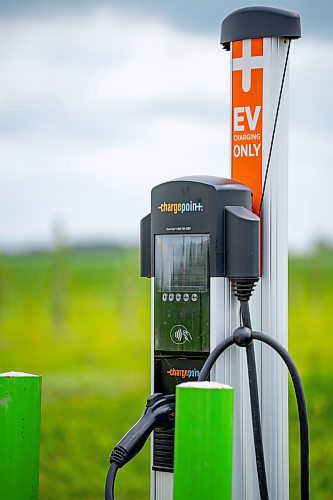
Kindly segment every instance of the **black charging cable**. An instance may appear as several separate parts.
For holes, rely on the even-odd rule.
[[[252,338],[260,341],[268,345],[276,351],[283,360],[287,367],[292,380],[297,402],[299,421],[300,443],[300,467],[301,471],[300,480],[301,500],[309,500],[310,496],[309,489],[310,478],[309,469],[309,433],[308,418],[305,395],[300,375],[294,362],[288,351],[278,342],[273,338],[268,335],[261,332],[252,331]]]
[[[299,417],[300,445],[300,460],[301,474],[300,478],[301,500],[309,500],[309,442],[308,419],[305,396],[300,375],[292,358],[288,352],[281,344],[271,337],[261,332],[253,331],[247,325],[251,325],[250,314],[247,301],[241,301],[242,326],[236,329],[232,335],[221,342],[211,353],[207,359],[201,371],[198,381],[204,381],[208,379],[211,370],[218,359],[229,347],[235,344],[241,347],[245,347],[247,351],[247,356],[253,429],[259,487],[261,498],[268,498],[267,484],[263,449],[256,368],[254,352],[253,340],[257,340],[270,346],[279,354],[285,363],[291,376],[296,397]],[[105,500],[114,500],[114,484],[118,469],[127,463],[141,450],[152,431],[156,428],[168,429],[174,427],[175,413],[175,395],[166,396],[158,393],[149,397],[142,417],[119,442],[111,453],[110,460],[110,465],[105,484]]]
[[[116,475],[118,470],[132,459],[143,447],[152,431],[157,428],[164,429],[169,429],[174,427],[175,413],[175,395],[170,395],[166,396],[161,393],[156,393],[148,397],[142,417],[127,433],[118,443],[113,450],[110,457],[110,465],[106,479],[105,488],[105,500],[114,500],[114,487]]]
[[[116,475],[118,470],[118,466],[115,462],[111,462],[110,465],[107,475],[106,479],[105,488],[105,500],[114,500],[114,488]]]
[[[256,461],[258,479],[260,495],[261,500],[269,500],[265,462],[261,423],[258,386],[256,364],[255,351],[253,342],[247,340],[244,346],[246,350],[250,399],[252,422]],[[240,306],[243,326],[247,328],[251,331],[252,330],[250,313],[248,300],[240,301]],[[237,340],[242,343],[242,337]]]
[[[265,173],[263,186],[259,210],[259,217],[262,212],[264,196],[267,182],[270,165],[275,136],[280,107],[285,80],[288,63],[291,43],[291,39],[289,39],[288,44],[284,67],[282,77],[277,105],[274,121],[269,151],[267,163]]]
[[[208,379],[211,370],[219,357],[231,346],[235,344],[241,347],[246,347],[253,344],[253,340],[257,340],[270,346],[280,355],[287,367],[292,380],[297,402],[299,421],[300,443],[300,466],[301,470],[300,479],[300,496],[301,500],[309,500],[309,440],[308,419],[305,396],[300,375],[292,358],[286,349],[281,344],[271,337],[261,332],[253,331],[248,327],[244,325],[244,317],[246,322],[249,314],[248,304],[244,307],[241,302],[243,325],[235,330],[234,334],[221,342],[211,353],[207,359],[201,371],[199,381],[204,381]],[[259,452],[263,457],[263,451],[260,425],[260,435],[255,435],[255,427],[260,421],[256,420],[253,425],[256,452],[257,464],[257,469],[259,485],[265,483],[264,473],[258,465],[257,447]],[[254,401],[254,410],[256,406],[255,399],[251,404],[252,407]],[[253,407],[252,408],[252,417],[253,415]],[[252,364],[251,358],[250,363]]]
[[[230,337],[232,342],[228,346],[233,343],[246,348],[249,387],[252,423],[256,463],[258,481],[260,496],[260,500],[269,500],[264,452],[261,423],[257,374],[255,352],[253,342],[251,336],[252,327],[249,306],[249,301],[258,278],[252,279],[236,279],[232,283],[234,293],[240,303],[240,309],[243,327],[245,328],[248,335]],[[208,358],[201,371],[199,380],[206,380],[213,365],[209,365],[210,358],[216,360],[222,353],[216,354],[217,347]],[[206,365],[210,366],[209,371],[206,370]]]

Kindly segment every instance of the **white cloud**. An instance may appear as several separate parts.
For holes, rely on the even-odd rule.
[[[40,110],[38,105],[46,104],[52,112],[61,103],[63,112],[83,113],[110,112],[114,109],[124,113],[147,104],[151,106],[176,99],[180,103],[191,101],[200,97],[201,106],[227,99],[227,89],[225,82],[228,74],[227,65],[223,63],[220,46],[211,38],[181,34],[162,24],[155,22],[146,22],[122,16],[112,10],[100,10],[71,19],[61,18],[30,21],[11,21],[1,25],[0,42],[4,50],[1,58],[2,80],[0,95],[0,103],[5,109],[11,105],[33,103],[38,117]]]
[[[149,191],[152,186],[169,178],[200,173],[226,176],[228,171],[229,131],[229,55],[220,49],[217,37],[183,34],[160,22],[132,18],[110,9],[98,9],[77,17],[58,17],[41,21],[13,20],[0,24],[0,71],[3,76],[0,85],[0,154],[1,244],[38,239],[47,241],[50,221],[60,213],[73,237],[133,237],[137,235],[138,219],[149,210]],[[290,237],[292,246],[303,247],[317,234],[333,234],[333,223],[326,217],[319,223],[308,200],[317,200],[321,207],[329,197],[332,157],[328,139],[323,137],[321,126],[323,111],[315,106],[324,102],[331,107],[332,100],[327,89],[317,76],[320,68],[325,63],[330,80],[333,74],[333,63],[328,56],[333,44],[312,41],[296,42],[292,59],[291,86],[292,92],[290,186],[291,200]],[[321,192],[313,188],[319,175],[325,178]],[[302,225],[298,221],[297,208],[302,207]],[[316,83],[316,96],[311,98]]]

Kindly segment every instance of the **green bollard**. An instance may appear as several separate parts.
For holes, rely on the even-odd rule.
[[[174,500],[232,500],[232,454],[233,432],[233,400],[234,392],[231,387],[215,382],[189,382],[176,386],[175,454],[174,467]]]
[[[41,376],[15,372],[0,374],[0,500],[39,500],[39,459],[40,437],[41,393]]]

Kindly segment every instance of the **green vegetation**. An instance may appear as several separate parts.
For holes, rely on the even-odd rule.
[[[290,259],[289,272],[289,345],[290,351],[302,375],[308,405],[310,432],[310,450],[311,498],[318,500],[331,500],[333,496],[333,480],[332,476],[333,460],[333,434],[331,428],[333,417],[333,401],[332,397],[333,383],[333,333],[331,325],[333,324],[333,252],[324,249],[312,255]],[[298,427],[296,405],[290,390],[290,442],[291,500],[297,498],[298,476]]]
[[[41,465],[41,500],[77,499],[94,500],[103,498],[103,485],[107,467],[107,457],[113,446],[139,415],[149,390],[150,349],[150,332],[149,281],[138,277],[138,251],[132,250],[69,251],[59,249],[51,254],[35,254],[3,256],[0,260],[0,361],[1,371],[17,370],[43,374],[43,399]],[[333,333],[329,330],[333,320],[333,253],[322,251],[310,256],[290,258],[290,349],[304,378],[310,417],[312,497],[316,500],[328,500],[333,498],[333,437],[330,424],[333,418],[333,402],[331,397],[333,385]],[[126,473],[120,473],[117,482],[117,499],[144,500],[148,499],[149,475],[149,451],[147,447],[126,469]],[[291,392],[290,403],[291,429],[291,500],[298,498],[298,436],[296,406]]]

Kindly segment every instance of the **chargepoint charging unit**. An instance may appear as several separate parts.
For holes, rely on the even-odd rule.
[[[114,481],[115,469],[134,457],[154,428],[151,452],[151,500],[169,500],[173,499],[174,400],[175,386],[181,382],[198,379],[204,365],[205,377],[231,385],[235,390],[233,464],[233,500],[254,500],[258,499],[285,500],[289,499],[288,414],[288,397],[287,374],[281,363],[267,345],[276,348],[286,362],[292,376],[303,421],[302,465],[303,473],[301,499],[308,500],[308,441],[305,404],[297,372],[283,347],[287,347],[287,135],[288,65],[291,40],[300,37],[300,19],[297,13],[269,7],[249,7],[232,12],[222,23],[221,43],[231,56],[231,148],[230,179],[206,176],[183,177],[153,187],[151,199],[151,213],[141,221],[141,275],[151,278],[152,314],[152,392],[141,420],[118,445],[111,456],[110,482]],[[250,349],[246,337],[250,338],[253,327],[252,337],[263,341]],[[222,352],[230,346],[224,357],[211,359],[217,351]],[[106,489],[106,498],[113,498],[110,485]],[[265,451],[266,471],[263,459],[263,442]],[[268,332],[265,337],[254,330]],[[255,435],[255,452],[253,444],[253,431]],[[236,346],[247,346],[246,351]]]
[[[232,266],[244,265],[244,278],[249,278],[249,267],[253,278],[258,276],[259,270],[255,256],[252,263],[248,250],[259,238],[259,219],[252,211],[252,194],[250,189],[242,184],[229,180],[216,177],[190,177],[173,180],[155,187],[152,191],[152,211],[141,223],[142,274],[152,278],[152,329],[153,341],[152,393],[174,394],[176,384],[190,380],[196,380],[211,350],[223,339],[221,335],[225,320],[223,298],[226,275],[232,276]],[[166,498],[166,490],[172,499],[174,430],[154,430],[152,449],[152,498]],[[226,259],[227,243],[237,250]],[[235,239],[240,232],[244,239],[240,245]]]

